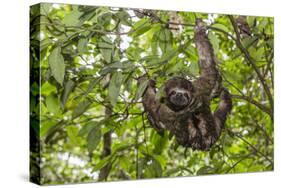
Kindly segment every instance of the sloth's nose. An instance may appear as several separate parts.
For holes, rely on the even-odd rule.
[[[178,98],[182,97],[184,95],[181,93],[177,93],[176,96]]]

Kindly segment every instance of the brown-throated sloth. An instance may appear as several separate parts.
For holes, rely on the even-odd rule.
[[[179,77],[175,77],[167,81],[164,86],[164,91],[165,95],[160,101],[156,96],[155,80],[149,80],[148,85],[143,95],[142,102],[150,123],[154,129],[161,133],[165,130],[169,131],[175,136],[178,143],[183,146],[201,150],[208,150],[215,143],[219,136],[226,120],[227,115],[231,112],[232,104],[231,97],[227,89],[221,86],[221,77],[216,67],[216,61],[211,44],[210,43],[206,34],[206,27],[200,19],[197,19],[195,29],[195,33],[194,38],[199,57],[200,77],[196,80],[192,82],[184,78]],[[211,112],[210,107],[210,101],[215,97],[219,97],[220,101],[218,107],[214,113]],[[141,77],[138,82],[143,82],[146,77]]]

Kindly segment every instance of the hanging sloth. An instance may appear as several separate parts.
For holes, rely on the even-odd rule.
[[[192,82],[182,77],[174,77],[164,83],[164,91],[165,95],[161,99],[157,99],[156,94],[155,80],[149,80],[148,85],[143,95],[142,102],[149,121],[153,128],[160,133],[167,130],[173,134],[179,144],[185,147],[190,147],[199,150],[209,150],[212,145],[216,142],[220,135],[225,123],[227,116],[230,112],[232,107],[232,103],[231,96],[226,88],[221,87],[221,77],[216,67],[216,60],[211,43],[209,41],[206,32],[206,27],[201,19],[197,19],[196,22],[194,40],[198,52],[199,58],[200,77],[196,80]],[[210,101],[219,96],[220,101],[218,106],[214,113],[211,112],[210,107]],[[147,78],[144,76],[139,79],[139,83],[144,82]]]

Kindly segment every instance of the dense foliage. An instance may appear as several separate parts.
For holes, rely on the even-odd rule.
[[[30,35],[31,43],[30,59],[31,63],[31,99],[30,103],[31,117],[31,178],[42,184],[52,184],[149,178],[231,173],[273,170],[273,32],[273,18],[247,16],[245,22],[252,33],[244,35],[236,17],[226,15],[127,9],[121,8],[98,7],[49,4],[42,4],[31,7],[31,31]],[[233,97],[233,109],[219,140],[208,152],[196,151],[179,146],[167,132],[162,136],[152,129],[143,113],[141,97],[147,85],[138,86],[136,78],[146,73],[150,77],[155,79],[160,91],[162,83],[170,77],[178,75],[193,79],[199,75],[198,58],[193,39],[193,27],[197,17],[201,17],[208,26],[208,35],[219,62],[219,69],[223,77],[223,83],[230,91]],[[213,101],[212,109],[216,109],[217,101]],[[40,162],[36,161],[40,156]]]

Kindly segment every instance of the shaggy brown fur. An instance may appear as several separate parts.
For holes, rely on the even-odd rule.
[[[199,64],[201,76],[196,81],[192,82],[184,78],[176,77],[169,80],[165,83],[165,96],[161,100],[157,100],[156,93],[155,81],[150,80],[147,88],[142,99],[144,108],[147,113],[150,124],[161,134],[165,129],[169,131],[175,136],[178,143],[183,146],[201,150],[208,150],[218,139],[224,126],[227,116],[230,112],[232,107],[231,97],[227,89],[221,86],[221,77],[216,67],[216,61],[212,47],[206,34],[206,28],[201,20],[199,18],[196,23],[195,32],[195,38],[194,38],[199,57]],[[213,114],[210,109],[210,102],[214,97],[219,97],[220,101],[217,109]],[[146,77],[141,77],[138,82],[142,82]]]

